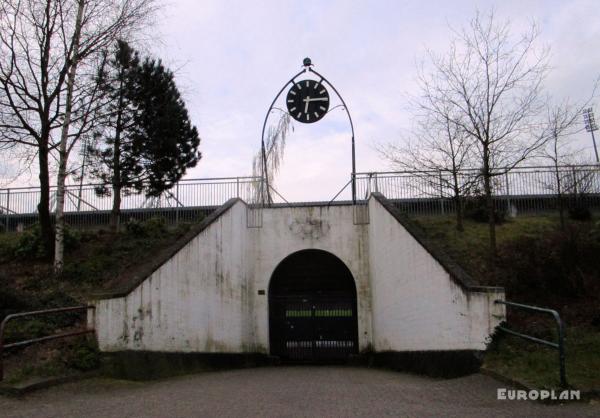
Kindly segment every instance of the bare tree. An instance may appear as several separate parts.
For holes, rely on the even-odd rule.
[[[547,49],[537,49],[538,29],[533,23],[527,32],[518,37],[512,37],[509,22],[497,22],[493,13],[484,17],[478,13],[466,28],[456,32],[448,53],[441,57],[429,51],[429,57],[432,68],[429,72],[421,71],[420,84],[423,92],[422,111],[443,115],[447,106],[451,106],[450,122],[468,134],[474,144],[482,179],[489,221],[490,262],[494,265],[496,252],[495,210],[493,198],[493,177],[504,174],[526,159],[534,152],[544,145],[546,138],[538,132],[539,126],[536,119],[543,107],[542,83],[549,70]]]
[[[73,0],[4,0],[0,4],[0,143],[18,145],[29,155],[37,155],[40,186],[40,196],[38,211],[46,255],[51,255],[54,244],[54,236],[50,215],[50,168],[52,161],[51,153],[58,148],[59,141],[55,133],[65,125],[67,98],[67,80],[74,63],[84,61],[108,44],[145,11],[152,9],[155,0],[84,0],[80,23],[81,31],[79,36],[74,36],[81,2]],[[84,130],[85,122],[92,120],[81,111],[91,102],[81,97],[80,93],[88,94],[89,90],[84,83],[73,80],[71,98],[71,119],[66,125],[79,125],[78,132]],[[58,162],[69,152],[68,144],[57,158]],[[69,132],[67,127],[66,139],[76,139],[78,134]],[[76,55],[73,51],[78,42],[79,48]]]
[[[582,104],[573,104],[567,99],[553,105],[549,99],[543,125],[544,135],[548,140],[546,146],[540,150],[540,157],[551,162],[552,168],[552,180],[544,185],[556,194],[561,229],[565,228],[566,195],[573,195],[576,199],[589,188],[594,172],[593,170],[585,170],[580,172],[574,167],[587,164],[582,158],[583,150],[573,147],[569,140],[571,136],[583,130],[580,120],[582,111],[588,106],[595,93],[597,85],[597,81],[590,98]]]
[[[267,132],[267,137],[264,146],[264,150],[262,150],[253,158],[253,176],[260,176],[262,179],[261,183],[254,186],[253,195],[254,202],[272,203],[271,191],[270,189],[273,185],[275,177],[278,172],[283,159],[287,136],[293,127],[289,113],[282,113],[278,121],[276,126],[270,126]]]
[[[63,23],[72,10],[72,4],[66,0],[3,0],[0,4],[0,142],[7,144],[15,144],[37,155],[40,187],[40,199],[37,207],[46,253],[50,255],[53,244],[53,233],[51,224],[49,204],[50,200],[49,155],[53,147],[52,132],[60,126],[63,109],[62,95],[64,91],[64,84],[68,69],[68,60],[64,53],[66,46],[70,44],[69,36],[63,30]]]
[[[409,170],[413,176],[417,177],[422,185],[420,192],[429,195],[444,198],[450,198],[454,203],[456,218],[456,230],[464,231],[463,220],[464,198],[474,186],[477,180],[477,175],[468,175],[464,169],[472,165],[473,159],[473,143],[464,130],[454,122],[451,106],[440,104],[438,113],[428,112],[416,116],[413,132],[400,144],[391,143],[378,147],[378,151],[383,158],[391,162],[394,168],[401,170]],[[417,108],[422,107],[417,100]]]
[[[61,134],[58,148],[59,152],[57,183],[57,201],[54,268],[56,272],[62,271],[64,260],[64,212],[65,182],[67,175],[67,166],[70,153],[79,139],[93,128],[99,109],[96,105],[99,90],[96,78],[76,75],[78,67],[103,56],[104,50],[120,38],[129,36],[131,32],[140,29],[154,11],[154,0],[77,0],[77,7],[73,25],[71,43],[66,51],[67,55],[68,71],[66,79],[65,107],[61,129]],[[81,85],[79,98],[74,95],[77,81]],[[76,126],[76,134],[70,134],[71,125]],[[79,103],[79,109],[74,108],[75,103]]]
[[[565,229],[565,195],[576,191],[579,178],[569,169],[564,170],[566,165],[575,164],[582,150],[572,148],[566,139],[583,129],[580,123],[581,113],[586,104],[577,106],[571,104],[568,99],[562,102],[554,105],[548,105],[545,116],[546,134],[548,141],[547,145],[539,151],[541,158],[550,161],[552,166],[552,181],[545,185],[556,194],[561,228]]]

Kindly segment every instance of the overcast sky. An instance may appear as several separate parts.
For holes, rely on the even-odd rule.
[[[553,71],[547,83],[548,92],[560,97],[568,95],[577,100],[586,97],[600,71],[600,4],[596,1],[530,1],[526,0],[493,2],[461,1],[281,1],[173,0],[163,13],[160,26],[162,45],[155,51],[177,70],[178,81],[185,91],[188,107],[201,135],[203,159],[187,177],[233,176],[251,174],[251,158],[259,148],[262,123],[269,105],[277,92],[300,68],[303,57],[311,57],[316,68],[334,84],[346,101],[356,126],[357,171],[381,171],[389,168],[373,148],[377,143],[397,140],[410,123],[407,107],[407,94],[416,93],[415,75],[416,65],[424,56],[426,47],[441,52],[447,48],[450,31],[448,25],[459,27],[466,24],[478,8],[484,14],[494,7],[499,18],[510,18],[515,32],[519,32],[535,20],[541,29],[543,42],[551,46]],[[283,167],[277,179],[276,187],[287,199],[328,199],[347,181],[351,170],[350,130],[343,111],[338,109],[316,124],[306,125],[294,123],[295,130],[289,138]],[[583,133],[579,139],[588,146],[592,141]]]
[[[183,90],[193,122],[200,132],[203,157],[199,165],[188,173],[187,177],[239,176],[251,174],[251,159],[259,148],[262,123],[269,105],[277,92],[300,68],[304,56],[312,58],[315,68],[330,80],[344,97],[354,120],[356,135],[358,171],[379,171],[390,169],[373,148],[375,144],[397,140],[410,125],[407,109],[407,94],[416,93],[416,63],[424,57],[426,47],[442,53],[447,49],[450,32],[448,26],[461,27],[473,17],[477,9],[486,14],[494,6],[498,18],[511,18],[514,32],[519,32],[534,20],[540,25],[543,41],[551,47],[553,71],[547,83],[547,91],[559,97],[568,95],[576,100],[586,97],[600,71],[600,5],[597,0],[555,1],[504,0],[496,2],[474,1],[349,1],[278,0],[274,1],[172,0],[161,13],[156,33],[162,42],[151,45],[152,53],[162,58],[176,73],[176,80]],[[283,166],[275,186],[286,198],[296,200],[329,199],[348,181],[351,168],[350,130],[344,112],[338,109],[329,114],[317,124],[305,125],[295,122],[293,134],[289,137]],[[589,135],[578,135],[578,141],[590,146]]]

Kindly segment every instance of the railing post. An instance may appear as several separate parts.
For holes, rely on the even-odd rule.
[[[4,348],[3,337],[5,324],[6,320],[3,320],[0,324],[0,382],[2,382],[4,378],[3,359],[3,354]]]
[[[564,326],[562,321],[560,317],[554,316],[557,321],[558,333],[558,337],[559,341],[558,343],[560,375],[560,380],[562,388],[567,386],[566,372],[565,359],[564,334]]]
[[[240,181],[239,177],[236,177],[236,196],[237,198],[241,198],[240,193]]]
[[[443,185],[442,171],[440,170],[438,171],[439,179],[439,184],[440,200],[441,214],[444,215],[445,213],[444,204]]]
[[[495,300],[494,303],[529,311],[545,313],[552,315],[557,325],[558,337],[558,343],[556,343],[512,330],[499,325],[498,329],[510,335],[516,336],[533,342],[551,347],[558,350],[559,358],[559,367],[560,383],[561,387],[567,387],[566,368],[565,360],[566,356],[565,351],[564,332],[564,324],[558,312],[555,310],[517,303],[501,300]]]
[[[179,205],[180,207],[179,200],[179,180],[176,184],[176,197],[175,201],[176,207],[176,214],[175,225],[177,226],[179,222]]]
[[[49,309],[12,314],[6,315],[0,323],[0,382],[4,379],[3,360],[3,352],[5,348],[21,347],[35,343],[75,336],[91,333],[95,333],[95,325],[93,328],[89,328],[89,319],[87,314],[91,308],[94,312],[95,316],[95,305],[88,305],[86,306],[81,306]],[[85,328],[78,330],[59,334],[55,334],[7,344],[4,344],[4,336],[7,323],[12,319],[50,314],[64,312],[73,312],[75,311],[82,311],[86,312],[86,319]]]
[[[505,188],[507,207],[507,213],[510,217],[511,209],[510,193],[509,182],[508,171],[506,171],[505,174]]]
[[[10,189],[7,189],[6,209],[5,220],[5,232],[9,232],[10,210]],[[0,354],[1,356],[1,352]]]

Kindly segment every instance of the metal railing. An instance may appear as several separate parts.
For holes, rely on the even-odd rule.
[[[557,311],[550,309],[534,306],[500,300],[496,300],[495,304],[502,304],[511,307],[523,310],[548,314],[553,317],[557,325],[558,343],[538,338],[512,330],[508,328],[500,326],[498,329],[505,333],[525,339],[532,342],[550,347],[554,349],[558,350],[559,359],[559,367],[560,383],[563,388],[567,386],[565,358],[566,356],[565,352],[564,339],[565,330],[564,325]]]
[[[74,336],[82,335],[95,332],[94,328],[89,328],[87,320],[85,329],[81,329],[73,331],[36,338],[15,342],[8,344],[4,344],[4,336],[7,323],[12,320],[25,317],[37,316],[68,312],[84,311],[86,312],[91,309],[96,309],[92,304],[87,306],[82,306],[59,308],[50,309],[27,312],[12,314],[7,315],[0,324],[0,381],[2,381],[4,377],[4,369],[3,364],[4,350],[19,347],[30,345],[35,343]]]
[[[170,223],[192,221],[200,215],[204,216],[231,198],[238,197],[250,203],[256,200],[256,189],[260,187],[261,177],[240,177],[183,179],[158,197],[147,197],[143,194],[122,193],[121,202],[122,219],[126,220],[131,219],[142,220],[157,216],[165,217]],[[66,186],[65,215],[67,224],[80,227],[108,224],[112,207],[112,197],[110,193],[110,185],[96,184]],[[19,188],[0,189],[0,229],[13,230],[33,224],[37,222],[37,206],[40,195],[40,187],[17,187]],[[56,200],[56,189],[52,187],[50,193],[50,210],[54,213]],[[108,190],[108,194],[100,193],[102,189]]]
[[[538,213],[557,210],[559,190],[566,207],[577,205],[600,210],[600,165],[579,165],[555,167],[545,166],[521,167],[508,171],[500,170],[502,174],[493,177],[492,183],[496,206],[512,213]],[[182,180],[160,196],[150,198],[140,194],[123,193],[121,202],[122,220],[142,220],[157,216],[165,217],[169,223],[189,222],[209,213],[229,199],[237,196],[249,203],[257,203],[262,181],[260,177],[246,176]],[[454,213],[456,204],[452,190],[452,172],[442,171],[407,171],[359,173],[355,176],[358,202],[367,199],[371,192],[380,192],[406,212],[419,215]],[[98,194],[101,189],[111,190],[109,185],[95,184],[67,185],[65,215],[67,224],[77,227],[95,226],[109,223],[112,200],[111,194]],[[0,229],[13,230],[37,223],[37,205],[40,197],[39,188],[33,187],[0,189]],[[480,172],[475,169],[465,169],[458,172],[458,179],[465,192],[466,202],[481,194],[482,182]],[[346,186],[332,200],[349,198]],[[51,188],[51,211],[54,211],[56,190]],[[271,194],[276,201],[287,202],[284,197],[275,192]]]
[[[508,210],[512,213],[538,213],[555,210],[558,206],[559,190],[563,200],[571,206],[578,205],[594,209],[600,209],[600,165],[579,165],[554,167],[547,166],[518,167],[508,171],[498,170],[500,174],[491,178],[496,207]],[[364,199],[372,192],[380,192],[407,212],[414,214],[443,214],[455,212],[452,172],[441,171],[406,171],[357,173],[357,198]],[[458,183],[465,191],[462,195],[468,200],[481,195],[483,190],[482,177],[478,169],[464,169],[457,173]]]

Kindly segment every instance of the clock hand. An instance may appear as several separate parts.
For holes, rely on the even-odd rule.
[[[328,101],[328,98],[308,98],[304,100],[311,101]]]
[[[308,113],[308,108],[310,100],[311,102],[310,96],[308,96],[304,99],[305,105],[305,113]]]

